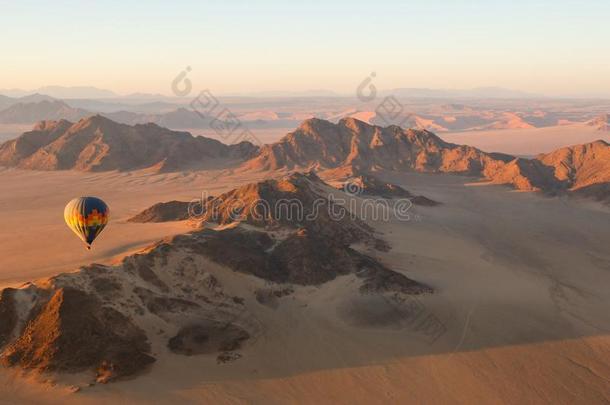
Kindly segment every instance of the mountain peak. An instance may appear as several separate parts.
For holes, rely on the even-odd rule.
[[[55,98],[45,94],[37,93],[32,93],[34,94],[27,95],[19,98],[18,101],[22,103],[33,103],[43,101],[62,101]]]
[[[119,130],[119,127],[128,127],[127,125],[118,123],[104,116],[99,114],[95,114],[81,119],[74,125],[74,131],[80,131],[86,128],[98,128],[103,129],[106,131],[115,131]]]
[[[321,118],[313,117],[305,120],[301,122],[302,123],[298,126],[297,131],[300,130],[309,131],[321,129],[323,127],[327,127],[330,125],[335,125],[330,122]]]
[[[34,131],[50,131],[55,129],[59,127],[69,127],[73,125],[73,123],[69,121],[64,119],[58,120],[44,120],[37,122],[33,128]]]
[[[373,128],[374,126],[365,122],[360,120],[353,117],[345,117],[340,120],[338,124],[347,128],[353,131],[359,131],[364,128]]]
[[[98,113],[82,119],[81,121],[92,123],[112,123],[119,124],[114,121]]]
[[[258,157],[247,163],[245,167],[251,169],[272,169],[301,167],[306,168],[312,167],[316,168],[335,169],[350,165],[357,169],[366,171],[381,168],[392,170],[403,170],[442,171],[478,173],[487,154],[470,147],[460,147],[447,143],[429,131],[416,129],[404,129],[397,126],[383,127],[372,125],[354,118],[342,118],[337,124],[317,118],[305,120],[295,131],[290,133],[275,144],[265,146]]]

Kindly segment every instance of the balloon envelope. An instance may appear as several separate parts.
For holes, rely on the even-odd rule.
[[[101,199],[94,197],[80,197],[72,200],[67,204],[64,210],[64,219],[67,224],[77,236],[83,240],[89,250],[92,243],[105,227],[109,218],[109,208]]]

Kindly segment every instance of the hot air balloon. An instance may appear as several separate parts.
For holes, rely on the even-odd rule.
[[[64,217],[65,221],[72,231],[85,243],[88,250],[91,249],[91,245],[107,224],[109,217],[109,209],[105,202],[98,198],[94,197],[80,197],[72,200],[67,204],[64,210]]]

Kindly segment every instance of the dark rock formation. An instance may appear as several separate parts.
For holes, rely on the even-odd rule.
[[[349,178],[340,188],[347,193],[355,195],[376,196],[389,199],[396,198],[402,198],[409,199],[414,205],[431,206],[435,206],[441,204],[421,195],[414,195],[406,189],[394,184],[384,182],[377,178],[371,175],[361,175]]]
[[[201,219],[202,223],[211,222],[225,225],[237,222],[242,222],[269,230],[287,227],[295,230],[301,228],[324,239],[341,243],[367,242],[382,247],[383,243],[376,237],[372,228],[359,219],[351,215],[346,208],[329,199],[331,188],[313,173],[295,173],[280,179],[274,179],[246,185],[221,195],[207,202]]]
[[[244,341],[246,341],[250,336],[247,331],[235,325],[211,321],[186,326],[180,329],[177,335],[171,338],[168,343],[169,349],[175,353],[186,355],[208,354],[212,353],[233,351],[239,349]]]
[[[17,324],[17,315],[15,306],[14,295],[16,291],[15,289],[8,288],[0,291],[0,348],[2,348],[9,340]]]
[[[18,365],[27,369],[34,368],[45,371],[77,372],[92,368],[97,370],[98,380],[104,382],[135,373],[155,361],[149,354],[150,350],[146,335],[125,316],[112,308],[104,307],[96,298],[81,291],[71,288],[63,288],[56,291],[50,299],[32,317],[21,336],[9,345],[6,349],[3,360],[7,365]]]

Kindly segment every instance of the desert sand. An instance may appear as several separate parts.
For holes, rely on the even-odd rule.
[[[449,142],[473,146],[487,152],[500,152],[520,156],[533,156],[540,153],[547,153],[564,146],[580,144],[601,140],[610,141],[610,131],[601,131],[584,123],[575,124],[525,129],[506,129],[442,133],[438,136]]]
[[[167,236],[190,231],[188,222],[149,224],[135,224],[126,221],[153,203],[174,199],[187,201],[201,197],[202,193],[217,193],[225,190],[230,186],[212,180],[222,171],[199,174],[180,173],[157,175],[150,175],[145,172],[115,172],[99,174],[86,174],[69,171],[48,172],[7,169],[0,169],[0,188],[4,194],[0,206],[0,221],[3,225],[0,237],[0,286],[28,281],[36,278],[50,276],[59,272],[74,270],[80,266],[94,262],[104,263],[123,257],[126,253],[145,246]],[[112,226],[105,230],[95,243],[95,248],[88,253],[81,242],[66,227],[63,217],[63,208],[70,198],[84,195],[98,196],[108,202],[111,210]],[[13,253],[26,248],[37,254],[22,256]]]
[[[389,321],[371,326],[371,320],[392,319],[395,308],[383,301],[345,293],[355,289],[354,275],[343,276],[319,287],[300,287],[276,308],[258,308],[253,316],[267,327],[242,349],[242,359],[219,366],[212,355],[185,357],[172,354],[159,341],[152,344],[159,360],[148,373],[131,380],[85,388],[74,394],[70,386],[82,380],[78,375],[62,376],[58,383],[44,383],[45,377],[18,377],[19,371],[0,369],[1,401],[31,403],[183,402],[188,403],[370,403],[374,401],[409,403],[604,403],[610,401],[610,367],[605,360],[610,354],[610,295],[606,292],[610,279],[610,209],[596,203],[565,198],[552,198],[479,183],[472,179],[452,175],[398,174],[383,179],[442,203],[436,207],[413,207],[410,221],[369,221],[394,248],[377,257],[390,268],[434,287],[437,293],[419,298],[425,313],[441,320],[445,331],[435,341],[412,325]],[[0,187],[5,194],[0,212],[3,229],[0,244],[0,285],[13,285],[70,270],[92,262],[109,263],[164,236],[189,231],[188,222],[153,224],[127,224],[127,219],[155,202],[198,198],[204,190],[213,195],[254,179],[256,174],[234,174],[227,172],[171,174],[125,173],[29,172],[11,169],[0,172]],[[112,209],[112,221],[89,254],[64,225],[61,213],[66,201],[78,194],[93,194],[104,198]],[[246,290],[261,280],[216,266],[215,273],[236,290]],[[14,257],[26,245],[36,246],[36,254]]]

